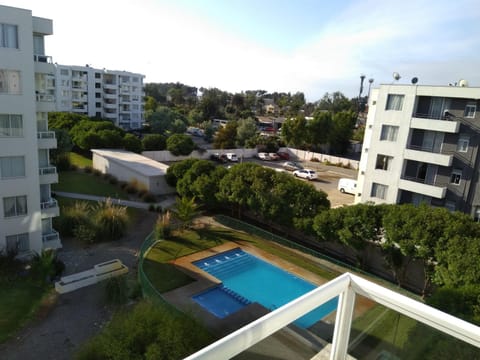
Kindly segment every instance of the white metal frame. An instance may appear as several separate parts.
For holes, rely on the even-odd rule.
[[[333,298],[339,296],[332,346],[330,356],[331,360],[346,359],[356,294],[364,296],[376,302],[425,324],[444,333],[480,348],[480,328],[474,325],[378,285],[353,274],[346,273],[266,315],[232,333],[186,358],[186,360],[209,359],[229,359],[254,345],[314,309]]]

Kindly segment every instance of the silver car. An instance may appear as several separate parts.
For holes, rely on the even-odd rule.
[[[311,180],[317,179],[317,175],[315,171],[308,169],[303,169],[299,170],[295,170],[293,173],[294,176],[306,179]]]

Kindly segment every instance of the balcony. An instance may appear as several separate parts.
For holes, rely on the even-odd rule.
[[[106,92],[103,94],[103,98],[106,100],[107,99],[117,99],[117,94],[115,93],[111,93]]]
[[[430,184],[426,184],[424,179],[415,178],[411,177],[406,177],[406,176],[399,180],[398,185],[399,189],[408,191],[433,197],[439,199],[445,198],[447,187],[445,186],[438,186]]]
[[[38,131],[37,134],[38,144],[38,148],[43,149],[53,149],[57,148],[57,142],[56,138],[55,133],[54,131]]]
[[[56,231],[52,229],[50,232],[42,234],[43,249],[52,248],[50,249],[55,249],[62,248],[61,239],[60,241],[59,233]]]
[[[406,150],[405,148],[404,155],[405,159],[421,162],[443,166],[451,166],[453,159],[453,155],[447,155],[439,153],[435,153],[428,149],[420,146],[416,146],[410,145]]]
[[[58,203],[56,199],[51,198],[47,200],[40,203],[41,212],[42,218],[55,217],[59,216],[60,213]]]
[[[39,176],[40,184],[47,184],[58,183],[58,175],[55,166],[47,165],[49,166],[40,167],[39,170]]]
[[[411,120],[410,127],[416,129],[420,129],[425,130],[442,132],[451,133],[458,133],[460,125],[460,121],[453,121],[449,120],[444,116],[434,116],[426,114],[414,113]]]
[[[104,108],[107,109],[117,109],[117,104],[115,103],[111,103],[105,102],[104,104]]]
[[[312,350],[317,354],[307,359],[330,359],[334,360],[352,358],[349,353],[354,348],[363,347],[364,356],[356,358],[393,359],[408,358],[408,353],[395,354],[400,356],[388,356],[391,344],[378,343],[376,348],[372,350],[372,344],[363,343],[362,334],[351,340],[353,318],[356,300],[362,297],[369,299],[387,308],[387,311],[394,311],[400,317],[409,319],[427,325],[426,330],[432,330],[439,334],[443,335],[442,340],[461,340],[456,346],[463,346],[473,351],[480,347],[480,328],[474,325],[359,277],[349,273],[346,273],[283,306],[224,337],[201,350],[185,358],[186,360],[211,359],[229,359],[242,353],[246,359],[249,355],[258,354],[254,358],[274,358],[262,355],[262,351],[268,347],[265,342],[277,333],[284,329],[291,334],[295,330],[287,328],[292,322],[335,297],[339,297],[336,313],[331,344],[317,344]],[[281,356],[282,346],[292,352],[291,343],[278,342],[271,345],[273,351],[278,350],[278,358],[286,358]],[[309,341],[314,343],[316,339],[303,337],[300,350],[306,348]],[[243,352],[263,340],[262,346],[248,354]],[[299,353],[295,358],[304,359]],[[397,348],[399,352],[405,351]],[[300,334],[294,334],[298,338]],[[364,352],[369,351],[368,356]]]
[[[106,89],[115,90],[117,89],[117,85],[114,83],[108,82],[104,82],[103,84],[103,88]]]

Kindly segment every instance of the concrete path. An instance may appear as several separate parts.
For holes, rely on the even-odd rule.
[[[151,203],[153,204],[143,202],[118,199],[110,198],[114,204],[118,204],[124,206],[137,208],[144,209],[148,209],[152,204],[156,206],[160,206],[163,208],[168,208],[174,205],[176,200],[174,196],[168,196],[167,198],[157,203]],[[54,193],[60,196],[70,198],[87,200],[96,201],[105,201],[109,198],[106,197],[84,194],[57,191]]]

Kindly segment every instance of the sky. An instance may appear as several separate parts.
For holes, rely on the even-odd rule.
[[[414,76],[418,78],[418,85],[447,85],[466,78],[470,86],[480,86],[480,5],[477,0],[332,0],[81,0],[0,0],[2,5],[31,9],[34,16],[53,19],[54,35],[46,37],[46,54],[52,56],[54,62],[65,65],[90,65],[95,68],[127,71],[144,74],[146,82],[180,82],[191,86],[210,88],[215,87],[225,91],[265,90],[269,92],[304,92],[307,101],[317,101],[327,92],[340,91],[350,98],[359,95],[360,75],[365,75],[363,96],[367,94],[370,79],[374,80],[371,87],[394,83],[409,84]],[[393,80],[392,72],[398,72],[401,77],[398,81]]]

